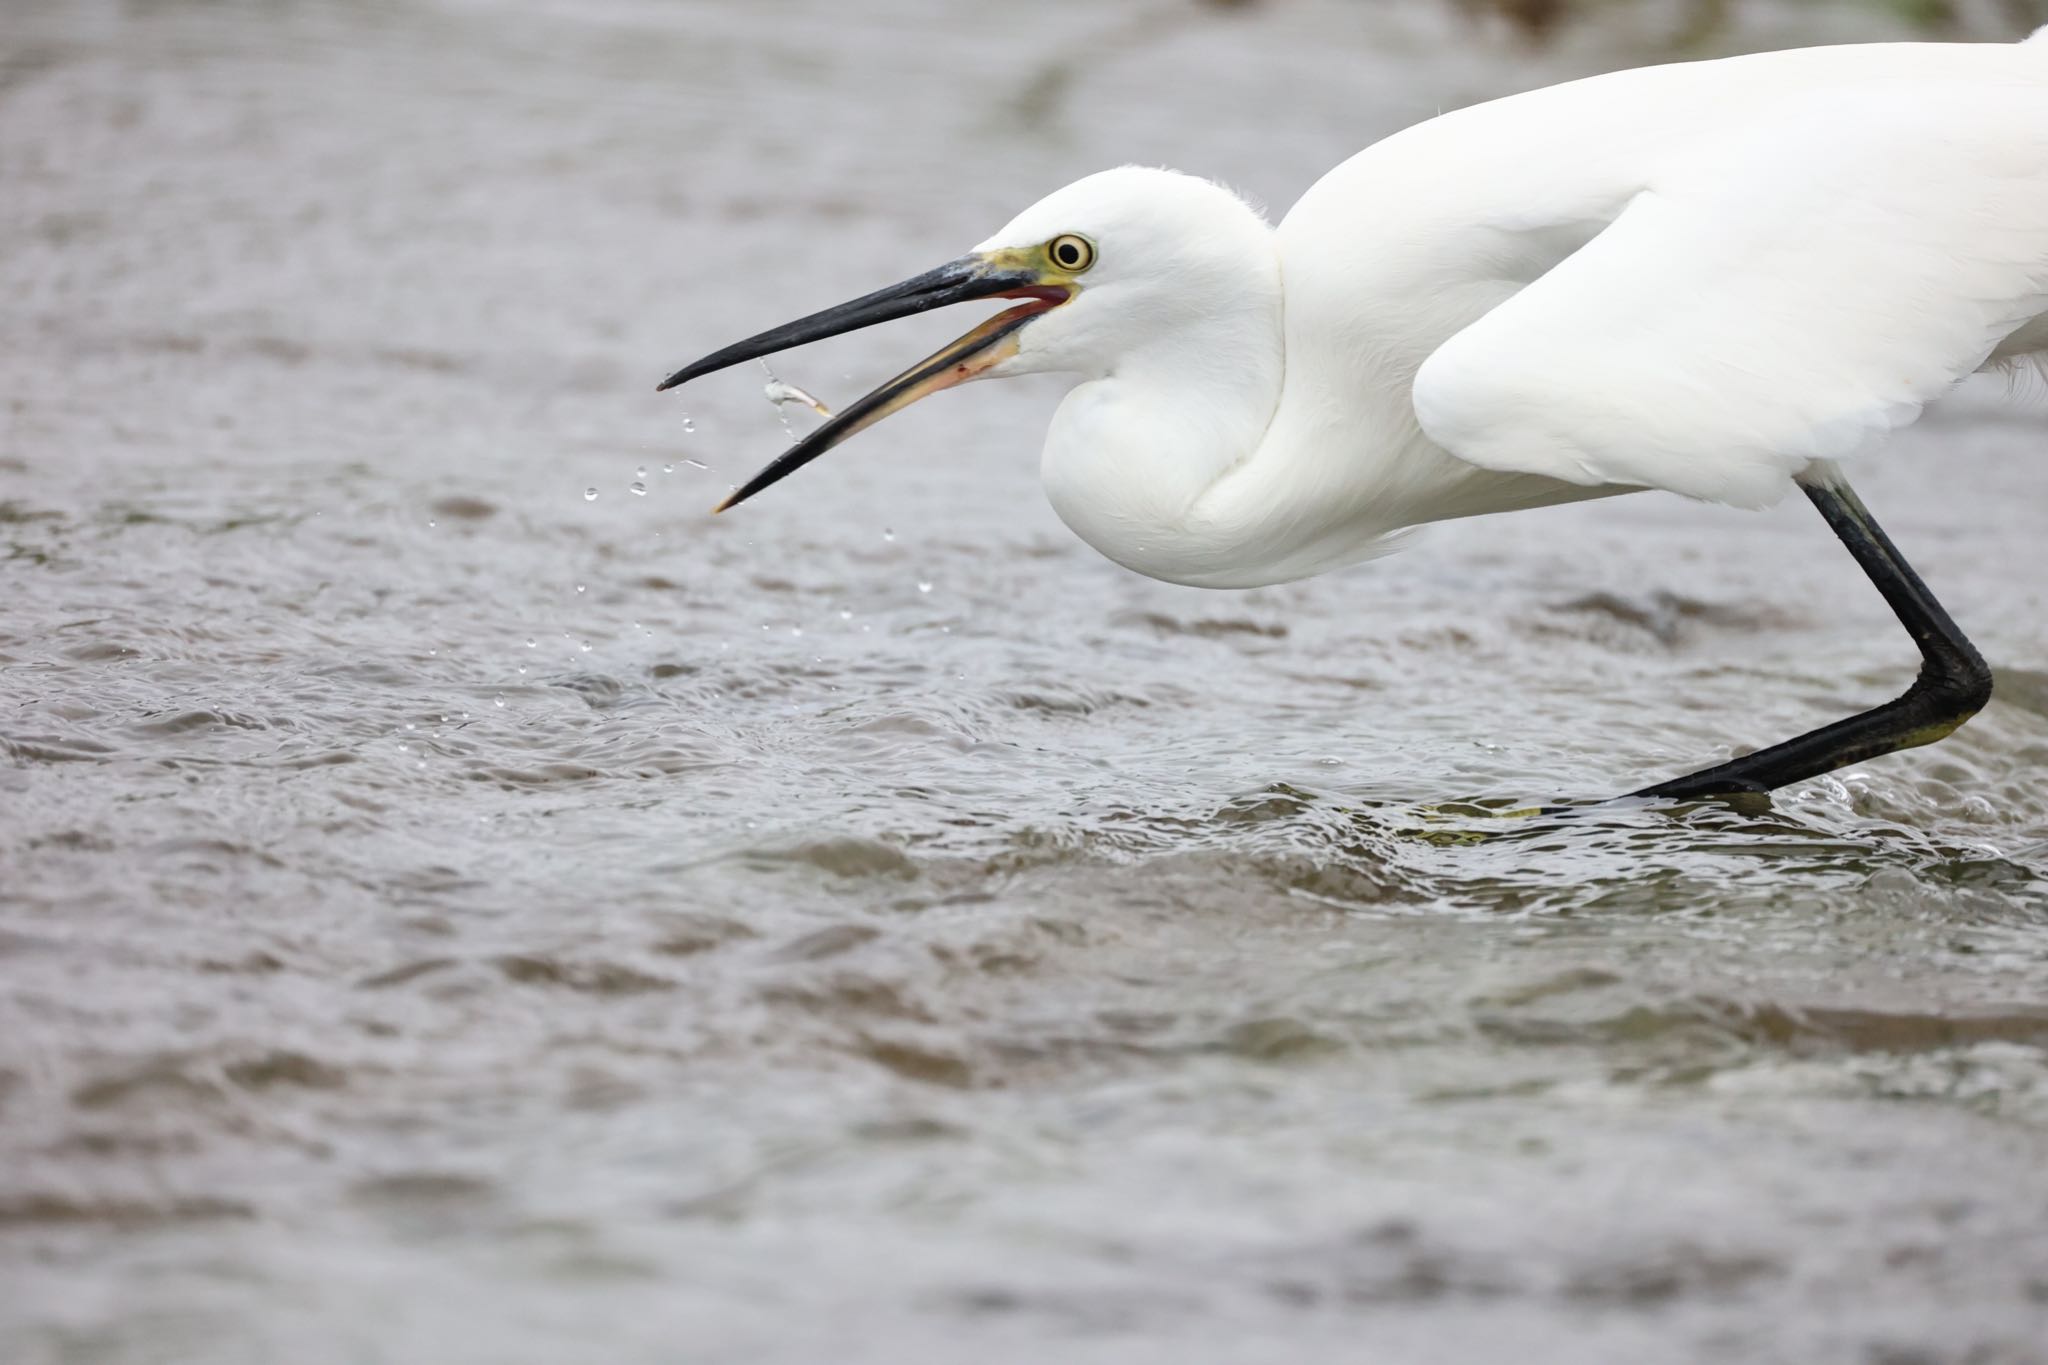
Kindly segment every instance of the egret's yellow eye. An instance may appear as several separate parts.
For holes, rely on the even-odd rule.
[[[1050,241],[1047,249],[1050,260],[1057,268],[1070,273],[1079,273],[1085,271],[1093,264],[1095,257],[1095,247],[1087,239],[1075,234],[1063,234]]]

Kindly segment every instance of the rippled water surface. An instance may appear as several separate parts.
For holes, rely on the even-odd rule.
[[[1774,805],[1503,820],[1488,808],[1619,791],[1831,719],[1904,684],[1912,648],[1807,507],[1738,515],[1652,495],[1433,529],[1396,557],[1288,588],[1221,594],[1144,582],[1092,555],[1042,505],[1034,461],[1056,384],[984,385],[919,406],[728,517],[705,509],[787,439],[754,371],[656,397],[655,378],[718,342],[947,260],[1056,183],[1125,159],[1214,173],[1280,207],[1357,145],[1440,108],[1623,59],[1581,41],[1541,60],[1473,42],[1434,9],[1309,2],[1248,7],[919,4],[13,2],[0,61],[0,1359],[52,1361],[2044,1361],[2048,1350],[2048,445],[2039,402],[1973,387],[1867,466],[1862,491],[2000,670],[2000,700],[1953,741],[1782,793]],[[781,377],[841,403],[958,328],[956,317],[914,320],[785,358]]]

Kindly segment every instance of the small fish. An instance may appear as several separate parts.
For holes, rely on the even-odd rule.
[[[797,403],[808,407],[822,417],[830,418],[833,412],[827,405],[803,389],[778,378],[771,378],[764,386],[764,394],[769,401],[779,407],[789,403]]]
[[[830,418],[833,414],[828,406],[805,390],[776,376],[765,360],[759,361],[767,380],[764,386],[764,397],[779,409],[787,404],[796,403],[810,408],[821,417]]]

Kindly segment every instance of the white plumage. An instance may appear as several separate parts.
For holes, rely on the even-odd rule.
[[[1316,573],[1373,553],[1387,533],[1422,522],[1647,486],[1751,508],[1777,501],[1812,461],[1853,456],[1972,371],[2048,348],[2048,41],[2013,45],[1897,44],[1814,49],[1614,73],[1461,110],[1389,137],[1329,172],[1268,235],[1246,231],[1251,212],[1208,183],[1130,167],[1080,180],[1035,205],[982,246],[1008,248],[1065,230],[1090,234],[1102,255],[1077,298],[1024,328],[1019,356],[988,374],[1073,369],[1085,377],[1055,418],[1043,461],[1049,496],[1064,519],[1102,552],[1148,575],[1207,586],[1246,586]]]
[[[1811,460],[1847,458],[1919,415],[1924,404],[2001,353],[2041,346],[2048,337],[2020,333],[2048,309],[2048,48],[1902,46],[1818,51],[1720,65],[1693,91],[1668,82],[1658,100],[1654,147],[1636,149],[1617,185],[1581,184],[1594,208],[1621,189],[1626,205],[1591,242],[1438,348],[1417,375],[1413,398],[1425,432],[1476,465],[1587,483],[1637,484],[1749,507],[1776,501]],[[1723,117],[1699,126],[1696,102],[1711,88]]]
[[[1050,370],[1078,375],[1044,442],[1042,481],[1058,515],[1101,553],[1150,576],[1203,587],[1250,587],[1319,573],[1375,554],[1415,524],[1649,488],[1751,508],[1803,489],[1920,645],[1923,670],[1896,702],[1637,794],[1680,798],[1768,789],[1950,733],[1990,697],[1990,670],[1848,486],[1842,465],[1974,371],[2048,354],[2048,38],[2016,45],[1849,45],[1614,73],[1474,107],[1410,128],[1359,153],[1315,184],[1276,228],[1222,187],[1170,171],[1124,168],[1080,179],[1033,205],[967,256],[899,285],[735,344],[675,373],[669,384],[801,342],[967,298],[1027,299],[865,397],[785,453],[726,502],[741,501],[908,402],[971,379]]]

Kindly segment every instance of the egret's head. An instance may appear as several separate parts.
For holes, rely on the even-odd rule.
[[[718,369],[805,343],[956,302],[990,298],[1022,300],[844,409],[781,455],[718,507],[722,511],[777,481],[846,438],[926,395],[980,377],[1051,371],[1107,374],[1121,357],[1205,315],[1240,286],[1248,244],[1266,239],[1268,229],[1256,212],[1230,192],[1206,180],[1162,170],[1121,167],[1078,180],[1037,202],[966,256],[896,285],[756,335],[685,366],[659,385],[664,390]]]

